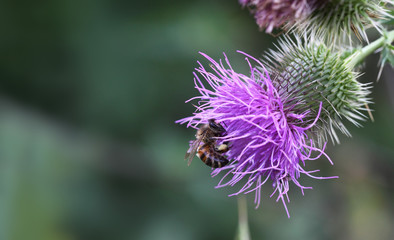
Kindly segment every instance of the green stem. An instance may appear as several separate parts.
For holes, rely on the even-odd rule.
[[[238,220],[239,218],[238,225],[239,223],[238,230],[238,235],[236,239],[243,240],[248,240],[252,239],[250,237],[248,221],[247,208],[247,204],[245,196],[238,196]]]
[[[394,30],[391,31],[386,33],[381,37],[368,45],[359,50],[358,50],[351,55],[346,58],[344,62],[349,61],[349,65],[352,69],[353,68],[358,64],[362,62],[365,58],[374,52],[381,47],[382,47],[386,44],[391,44],[394,40]]]

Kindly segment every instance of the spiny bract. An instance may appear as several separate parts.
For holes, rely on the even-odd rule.
[[[349,64],[349,59],[344,59],[341,52],[338,52],[322,43],[316,40],[308,39],[301,40],[298,36],[294,42],[287,37],[283,37],[279,43],[277,50],[271,50],[265,56],[264,61],[267,68],[271,73],[274,79],[273,83],[282,97],[287,99],[286,101],[301,103],[295,107],[295,111],[303,111],[307,109],[313,112],[317,113],[319,108],[319,104],[323,103],[320,117],[318,123],[314,126],[313,130],[319,141],[319,145],[327,140],[329,135],[333,142],[340,142],[335,130],[338,129],[343,133],[350,136],[349,132],[342,121],[345,118],[357,126],[361,126],[358,121],[365,119],[365,115],[360,111],[367,111],[366,107],[370,100],[367,96],[370,93],[368,84],[363,84],[357,81],[358,73],[354,72]]]
[[[393,6],[394,2],[391,0],[330,0],[320,7],[315,9],[308,17],[296,22],[287,24],[286,27],[295,29],[301,33],[306,33],[314,35],[326,40],[326,43],[346,42],[351,43],[351,34],[352,32],[361,40],[369,41],[366,33],[366,29],[373,27],[380,31],[382,31],[381,21],[386,18],[393,18],[388,12],[388,8]]]

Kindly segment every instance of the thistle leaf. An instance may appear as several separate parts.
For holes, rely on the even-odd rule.
[[[393,69],[394,67],[394,46],[393,46],[390,44],[385,44],[381,52],[379,63],[380,67],[378,75],[377,80],[379,80],[383,69],[387,61],[391,66]]]

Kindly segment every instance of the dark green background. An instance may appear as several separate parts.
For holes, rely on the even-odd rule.
[[[205,62],[197,52],[201,50],[217,60],[225,50],[236,70],[247,71],[244,57],[234,51],[241,50],[258,57],[274,43],[275,38],[260,31],[246,9],[242,10],[237,1],[129,1],[123,0],[49,1],[25,1],[9,0],[0,2],[0,239],[8,240],[163,239],[234,239],[237,226],[237,200],[226,196],[237,189],[213,189],[219,178],[210,178],[210,170],[197,159],[188,168],[183,159],[188,143],[194,136],[194,131],[174,124],[175,120],[192,114],[193,106],[183,102],[198,93],[193,87],[193,72],[198,60]],[[367,121],[360,130],[347,124],[353,134],[353,139],[341,136],[342,144],[334,146],[330,144],[327,151],[336,165],[330,166],[325,159],[310,163],[307,169],[319,168],[325,176],[338,175],[340,179],[320,181],[303,177],[301,182],[314,188],[303,196],[293,184],[290,194],[291,201],[288,205],[292,217],[288,219],[281,203],[269,198],[272,190],[268,183],[263,190],[261,207],[255,210],[253,206],[253,196],[248,195],[251,239],[394,239],[394,175],[394,71],[386,68],[380,81],[376,82],[378,56],[368,57],[365,74],[359,80],[364,82],[373,81],[374,114],[375,122]]]

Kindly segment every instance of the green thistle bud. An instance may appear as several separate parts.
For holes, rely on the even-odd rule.
[[[296,105],[293,110],[296,113],[309,111],[313,112],[305,123],[307,124],[313,121],[319,110],[320,103],[322,103],[322,110],[318,122],[312,130],[318,138],[319,143],[325,142],[329,136],[333,142],[340,142],[334,129],[338,129],[343,133],[350,137],[349,132],[342,121],[346,119],[357,126],[361,126],[358,121],[366,119],[365,115],[361,111],[367,111],[366,107],[370,99],[366,97],[370,93],[368,84],[363,84],[356,81],[359,74],[353,71],[353,65],[350,65],[350,59],[345,59],[342,52],[336,51],[322,43],[311,39],[303,41],[297,37],[295,42],[286,37],[279,42],[278,51],[271,50],[267,55],[264,62],[268,69],[274,77],[274,83],[279,91],[280,95]]]
[[[300,32],[305,32],[319,36],[324,38],[332,43],[339,41],[344,41],[347,39],[351,40],[351,34],[353,31],[359,39],[363,39],[368,42],[368,39],[365,30],[370,27],[374,27],[381,32],[382,28],[380,20],[391,17],[387,10],[388,6],[394,4],[393,0],[332,0],[326,2],[323,6],[313,11],[311,14],[306,20],[297,22],[295,25],[287,27],[292,27],[296,29]]]

